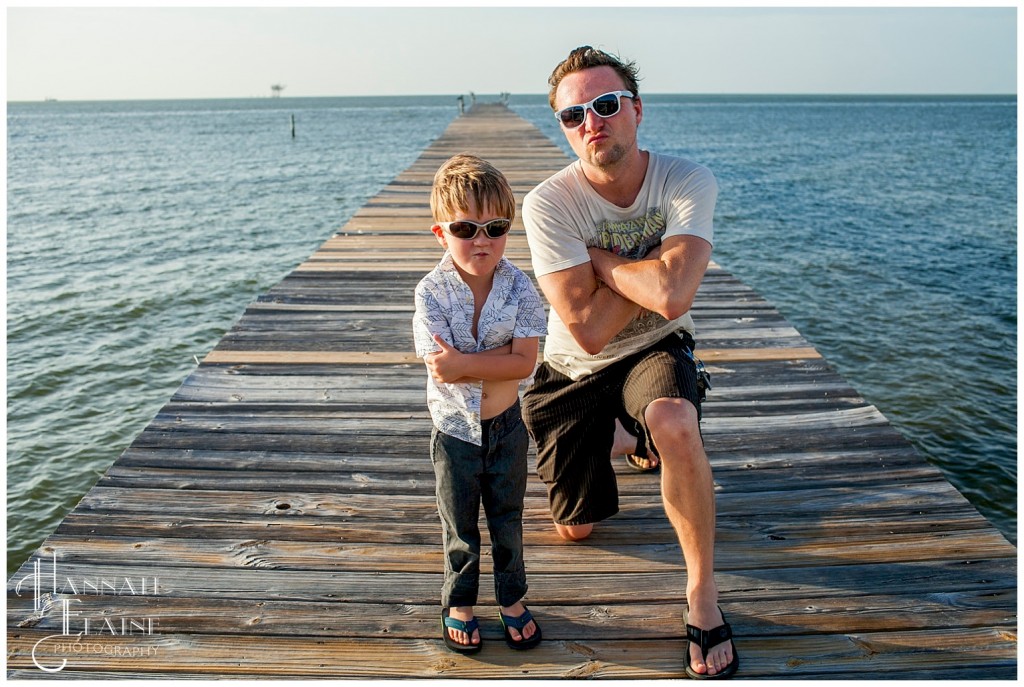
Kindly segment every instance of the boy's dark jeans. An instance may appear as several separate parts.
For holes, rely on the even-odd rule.
[[[445,578],[441,600],[444,608],[477,605],[481,540],[478,522],[481,501],[484,508],[491,540],[496,598],[500,606],[510,606],[524,597],[527,590],[523,552],[522,523],[523,502],[526,490],[528,435],[521,417],[520,404],[516,403],[500,415],[483,422],[483,446],[477,446],[434,430],[431,439],[431,456],[435,472],[437,503],[443,527],[443,542],[445,553]]]

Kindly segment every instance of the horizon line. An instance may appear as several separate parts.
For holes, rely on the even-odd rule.
[[[380,94],[342,95],[304,95],[282,96],[259,95],[241,96],[197,96],[130,98],[59,98],[47,96],[31,99],[6,99],[7,104],[57,103],[148,102],[237,100],[273,100],[277,101],[319,99],[390,98],[427,98],[446,97],[457,98],[470,92],[460,93]],[[983,97],[1016,98],[1018,93],[1012,92],[885,92],[708,92],[702,93],[680,92],[652,92],[640,94],[641,98],[648,96],[724,97],[778,97],[782,98],[801,97],[924,97],[941,97],[952,98]],[[510,97],[547,97],[547,93],[509,93]],[[477,93],[477,97],[498,97],[501,93]]]

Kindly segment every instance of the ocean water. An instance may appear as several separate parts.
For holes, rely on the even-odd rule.
[[[7,573],[15,571],[143,428],[252,300],[289,273],[439,135],[458,113],[453,97],[280,99],[74,103],[8,103],[7,348]],[[693,158],[713,168],[721,187],[716,219],[715,259],[766,297],[1012,541],[1016,541],[1016,107],[1014,98],[697,97],[654,95],[646,97],[640,145]],[[511,106],[570,153],[542,96],[512,96]]]

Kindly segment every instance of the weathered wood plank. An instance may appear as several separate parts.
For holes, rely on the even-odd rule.
[[[436,642],[400,639],[305,638],[187,634],[140,637],[108,637],[101,646],[122,648],[121,654],[86,651],[71,655],[77,670],[121,670],[163,673],[181,670],[242,677],[256,671],[265,676],[351,677],[364,678],[497,678],[504,677],[561,679],[568,678],[669,679],[681,674],[685,643],[682,639],[544,642],[524,657],[492,642],[472,657],[452,655]],[[932,630],[748,639],[744,655],[752,666],[743,673],[748,677],[826,677],[861,672],[868,663],[873,677],[892,676],[907,672],[963,676],[965,661],[976,676],[1011,678],[1017,667],[1009,653],[1015,650],[1016,632],[1012,625],[987,629],[965,629],[953,640],[945,630]],[[8,642],[8,665],[12,668],[31,669],[31,649],[45,634],[25,629],[12,634]],[[67,656],[56,638],[38,650],[37,655],[51,666]],[[793,658],[792,646],[796,640],[810,651],[807,657]]]
[[[272,351],[223,349],[219,348],[208,353],[203,362],[213,364],[291,364],[314,365],[341,365],[362,364],[375,365],[422,364],[421,360],[411,352],[350,351]],[[701,349],[698,357],[708,362],[731,362],[777,360],[803,360],[821,357],[819,353],[811,348],[721,349]]]
[[[145,578],[152,589],[155,576],[158,593],[145,595],[153,599],[206,597],[270,601],[407,604],[438,605],[443,573],[372,572],[258,568],[244,569],[139,566],[127,561],[115,565],[59,563],[58,593],[70,592],[67,580],[71,580],[79,592],[89,583],[101,588],[104,580],[121,587],[126,578],[138,582]],[[935,593],[936,585],[949,585],[949,592],[982,591],[993,594],[993,604],[1002,599],[1005,612],[1015,612],[1015,604],[1006,604],[1006,589],[1014,589],[1015,559],[962,560],[858,564],[842,560],[831,566],[727,570],[716,576],[726,609],[731,603],[789,599],[796,610],[800,599],[843,598],[855,606],[858,598],[884,592],[894,598],[903,598],[911,609],[924,598],[942,600],[948,592]],[[537,607],[594,605],[627,606],[668,603],[685,603],[685,573],[659,571],[643,572],[644,595],[636,594],[637,570],[624,573],[588,573],[574,568],[558,573],[549,568],[543,571],[529,570],[529,603]],[[33,573],[28,563],[8,582],[8,594],[31,599],[30,581],[16,591],[17,583]],[[482,589],[482,605],[493,599],[489,589]],[[44,580],[50,564],[48,558],[43,565]]]
[[[380,544],[437,544],[440,528],[439,521],[429,513],[423,520],[395,526],[385,520],[375,520],[368,517],[331,518],[277,517],[266,515],[167,516],[154,508],[152,513],[133,512],[131,518],[123,518],[116,512],[73,512],[61,524],[55,534],[82,537],[101,535],[110,537],[212,539],[240,538],[347,543],[372,542]],[[821,520],[808,524],[805,517],[775,518],[769,523],[749,517],[730,516],[721,520],[717,539],[739,542],[754,538],[767,541],[777,541],[798,534],[806,539],[856,535],[866,529],[907,534],[919,534],[985,529],[985,522],[973,509],[963,506],[958,509],[946,509],[928,514],[927,518],[908,519],[905,513],[873,514],[864,518],[822,516]],[[664,517],[635,517],[620,515],[611,529],[602,530],[598,536],[602,546],[617,545],[671,544],[676,540],[670,524]],[[524,536],[531,545],[553,545],[562,543],[545,517],[535,514],[524,521]]]
[[[259,635],[406,638],[428,637],[437,625],[438,607],[433,604],[331,603],[292,601],[269,601],[214,597],[105,596],[64,594],[53,598],[54,604],[37,612],[30,597],[8,596],[8,613],[19,627],[60,633],[63,629],[60,601],[67,598],[82,617],[97,618],[105,617],[155,618],[161,633],[231,633]],[[736,602],[726,609],[733,625],[746,636],[777,636],[845,632],[875,632],[941,629],[950,613],[957,614],[964,626],[978,628],[1013,625],[1015,616],[1005,606],[1017,596],[1015,588],[999,592],[988,590],[966,590],[936,598],[924,598],[910,610],[902,597],[879,594],[847,599],[824,597]],[[537,608],[538,617],[543,619],[544,636],[551,640],[617,640],[625,634],[635,639],[680,638],[685,604],[676,602],[653,604],[639,602],[632,605],[550,605]],[[500,640],[502,636],[499,624],[485,617],[481,627],[484,640]]]
[[[295,542],[271,539],[205,539],[161,538],[151,539],[93,536],[82,539],[73,536],[51,535],[47,545],[60,552],[62,562],[83,562],[115,565],[128,559],[143,565],[172,561],[195,568],[251,568],[428,573],[444,569],[442,551],[436,543],[419,545],[407,543],[400,547],[370,543]],[[753,565],[759,568],[790,567],[798,561],[809,567],[826,566],[849,560],[870,563],[931,561],[943,559],[967,560],[983,556],[1005,541],[997,532],[986,527],[972,530],[907,535],[869,532],[855,535],[809,538],[792,531],[788,537],[736,537],[737,541],[721,538],[716,546],[716,564],[721,571]],[[526,561],[539,560],[557,570],[578,566],[592,573],[630,573],[634,568],[630,562],[642,557],[647,572],[683,572],[681,552],[676,542],[592,547],[552,546],[532,543]],[[486,562],[481,567],[483,574],[491,572]]]

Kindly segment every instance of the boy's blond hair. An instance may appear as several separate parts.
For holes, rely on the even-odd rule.
[[[492,210],[500,217],[514,219],[516,208],[515,198],[507,179],[498,169],[488,162],[476,156],[468,154],[457,154],[445,162],[435,174],[430,200],[431,211],[435,222],[451,221],[459,211],[467,211],[471,197],[479,211]]]

